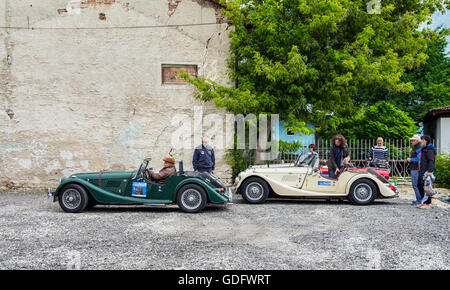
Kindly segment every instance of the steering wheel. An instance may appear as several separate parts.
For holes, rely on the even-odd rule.
[[[149,170],[153,170],[152,166],[151,168],[147,169],[145,169],[144,174],[144,178],[150,181],[152,181],[152,178],[150,174],[149,175]]]

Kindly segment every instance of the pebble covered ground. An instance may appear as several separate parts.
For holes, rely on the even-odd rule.
[[[245,204],[240,197],[235,197],[234,204],[229,206],[210,206],[198,214],[185,214],[175,206],[160,207],[148,206],[98,206],[79,214],[67,214],[42,192],[0,192],[0,269],[64,269],[68,268],[91,269],[450,269],[449,254],[449,208],[436,203],[431,209],[421,210],[411,206],[410,192],[403,190],[400,198],[380,200],[369,206],[354,206],[345,201],[272,200],[260,205]]]

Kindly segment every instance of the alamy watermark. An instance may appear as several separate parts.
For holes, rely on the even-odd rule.
[[[68,261],[66,267],[67,270],[80,270],[81,266],[81,254],[79,251],[73,250],[71,252],[70,250],[67,254]]]
[[[194,115],[181,114],[177,114],[172,117],[171,123],[176,129],[171,135],[171,146],[176,149],[192,149],[195,145],[196,141],[200,140],[204,136],[208,136],[212,141],[216,149],[258,149],[261,153],[261,160],[274,160],[278,154],[279,126],[279,114],[273,114],[269,115],[263,113],[258,116],[254,114],[243,115],[223,114],[212,113],[204,115],[202,106],[194,106]],[[235,136],[236,138],[236,147],[235,144]]]
[[[381,12],[381,0],[372,0],[368,2],[366,7],[369,14],[380,14]]]

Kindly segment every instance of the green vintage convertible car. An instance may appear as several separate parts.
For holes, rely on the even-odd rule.
[[[137,171],[125,171],[80,173],[61,179],[60,184],[54,192],[49,189],[49,196],[53,196],[53,202],[58,201],[62,209],[67,212],[76,213],[81,212],[88,207],[98,204],[121,205],[150,204],[159,204],[163,205],[176,203],[184,212],[193,213],[201,211],[207,203],[222,204],[231,203],[231,191],[227,191],[225,184],[218,178],[211,174],[188,171],[183,171],[183,162],[179,162],[179,170],[176,175],[171,176],[167,179],[165,184],[158,184],[150,180],[145,173],[151,159],[147,158],[143,160]]]

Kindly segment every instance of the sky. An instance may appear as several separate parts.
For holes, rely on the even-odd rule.
[[[432,25],[431,23],[428,27],[432,29],[434,29],[442,25],[443,27],[448,28],[450,27],[450,10],[447,10],[445,14],[441,14],[440,12],[436,12],[432,17]],[[447,46],[446,51],[448,55],[450,52],[450,36],[447,36]]]

